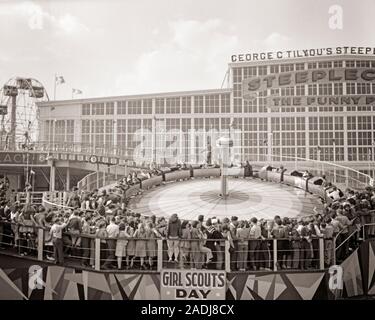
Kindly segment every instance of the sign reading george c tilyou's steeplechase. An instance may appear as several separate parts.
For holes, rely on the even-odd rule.
[[[162,300],[225,300],[226,275],[225,271],[209,270],[193,270],[167,269],[161,271],[161,281],[160,292]]]
[[[375,48],[371,47],[361,47],[343,46],[338,47],[330,47],[313,49],[293,50],[279,51],[271,52],[249,53],[245,53],[235,54],[231,56],[231,62],[235,63],[238,62],[261,61],[270,60],[286,59],[299,58],[305,58],[322,56],[339,55],[375,55]]]

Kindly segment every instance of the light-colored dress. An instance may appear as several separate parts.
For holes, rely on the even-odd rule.
[[[145,257],[147,256],[147,252],[146,247],[147,240],[143,240],[147,237],[146,231],[142,233],[137,230],[134,235],[134,238],[137,239],[135,245],[135,256],[138,257]]]
[[[124,257],[126,256],[126,252],[128,241],[129,240],[125,239],[126,235],[126,233],[123,229],[119,234],[119,238],[116,243],[116,248],[115,253],[116,257]]]
[[[128,242],[126,250],[127,256],[135,256],[135,240],[133,239],[129,239]],[[134,230],[132,227],[128,226],[127,229],[127,233],[131,236],[133,236]]]
[[[157,235],[156,235],[154,230],[149,230],[147,233],[147,238],[151,239],[149,240],[147,240],[146,244],[147,256],[150,257],[156,257],[157,255]]]

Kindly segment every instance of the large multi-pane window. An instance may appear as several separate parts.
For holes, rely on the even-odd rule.
[[[279,70],[279,65],[271,65],[270,68],[270,73],[272,74],[281,72]]]
[[[114,113],[114,102],[107,102],[106,105],[106,115],[113,115]]]
[[[118,101],[117,104],[117,113],[118,115],[122,115],[126,114],[126,101]]]
[[[306,69],[305,68],[305,64],[303,63],[296,63],[295,66],[295,70],[297,71]]]
[[[66,120],[66,136],[65,140],[70,143],[74,142],[74,120]]]
[[[227,94],[221,94],[221,112],[224,113],[230,113],[230,95],[229,93]]]
[[[343,83],[334,83],[334,95],[343,95]]]
[[[246,79],[257,76],[257,68],[255,67],[244,67],[243,70],[244,75],[243,78]],[[242,69],[239,69],[237,77],[237,81],[235,82],[241,82],[241,75],[240,70]]]
[[[65,137],[65,131],[66,127],[65,126],[65,120],[58,120],[56,121],[55,122],[55,134],[54,138],[55,142],[66,142]]]
[[[343,67],[343,61],[339,60],[340,61],[334,61],[334,68],[339,68]]]
[[[254,117],[255,118],[249,118],[245,117],[247,118],[243,118],[243,127],[242,151],[244,155],[244,159],[255,161],[259,160],[258,159],[258,144],[263,146],[263,142],[260,142],[259,139],[264,139],[264,136],[260,137],[261,133],[258,134],[258,119]]]
[[[128,119],[127,128],[127,149],[132,150],[134,150],[135,149],[137,145],[141,143],[142,142],[137,140],[138,136],[134,133],[140,132],[138,131],[141,130],[142,126],[142,120],[140,119]]]
[[[125,149],[126,147],[126,136],[127,132],[126,127],[127,129],[126,123],[126,119],[118,119],[117,122],[117,147]]]
[[[296,96],[305,96],[305,86],[303,85],[298,85],[295,87],[296,91]]]
[[[311,96],[316,96],[317,94],[317,85],[315,84],[309,84],[308,87],[308,95]]]
[[[372,61],[364,60],[357,60],[356,63],[356,67],[359,68],[370,68],[371,62]]]
[[[319,117],[319,128],[321,131],[326,130],[333,130],[333,118],[328,116],[324,117]]]
[[[345,65],[347,68],[350,67],[355,67],[355,61],[353,60],[347,60],[346,62],[345,60]]]
[[[330,61],[322,61],[324,62],[319,62],[318,65],[319,70],[320,68],[324,69],[333,67],[332,66],[332,62]]]
[[[357,83],[357,94],[371,94],[371,84],[369,83]]]
[[[185,96],[187,97],[182,97],[181,104],[181,113],[185,113],[190,114],[191,112],[191,97],[189,96]]]
[[[171,98],[166,98],[166,114],[177,114],[181,113],[180,104],[180,98],[178,97],[175,97]]]
[[[281,96],[294,96],[294,87],[284,87],[280,89],[280,92]]]
[[[258,69],[258,74],[259,76],[266,75],[267,73],[267,66],[259,66]]]
[[[358,130],[363,130],[371,132],[371,116],[358,116],[357,121],[358,119]]]
[[[204,96],[195,96],[194,99],[194,113],[204,113]]]
[[[219,95],[217,94],[215,95],[209,95],[205,96],[205,104],[206,108],[205,112],[208,113],[212,114],[219,113],[220,111],[220,104]]]
[[[294,64],[281,64],[280,67],[280,72],[287,72],[294,71]]]
[[[330,83],[326,83],[322,84],[319,84],[319,95],[332,95],[332,84]]]
[[[90,104],[83,104],[82,107],[82,115],[90,115],[90,106],[91,108]]]
[[[165,99],[163,98],[158,98],[156,99],[155,100],[155,113],[160,114],[165,114]]]
[[[308,65],[308,69],[316,69],[317,67],[317,63],[315,62],[309,62]]]
[[[128,109],[127,107],[128,114],[142,114],[142,100],[129,100],[128,103]]]
[[[143,102],[143,114],[152,114],[152,99],[144,99]]]
[[[94,143],[96,147],[103,147],[104,143],[104,120],[94,120],[93,122],[94,126],[93,129],[93,133]]]
[[[114,121],[112,120],[105,120],[105,145],[106,147],[111,146],[113,146],[114,126]]]
[[[91,136],[91,132],[90,128],[91,120],[82,120],[81,123],[82,142],[85,146],[86,145],[90,144],[91,140],[90,142]]]
[[[104,115],[104,103],[93,103],[92,106],[92,115]]]

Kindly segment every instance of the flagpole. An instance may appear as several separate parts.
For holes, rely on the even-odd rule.
[[[154,151],[153,149],[154,153],[153,158],[155,166],[156,166],[156,117],[154,114]]]
[[[57,76],[55,72],[54,79],[54,100],[56,100],[56,78]]]

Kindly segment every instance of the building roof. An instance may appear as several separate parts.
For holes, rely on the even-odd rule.
[[[230,88],[225,88],[221,89],[210,89],[204,90],[182,91],[170,92],[158,93],[154,93],[131,95],[115,96],[103,97],[99,97],[80,99],[60,100],[40,102],[37,102],[38,107],[46,107],[64,105],[74,105],[86,103],[90,103],[107,102],[123,100],[141,99],[162,98],[181,96],[206,95],[204,94],[217,94],[230,93],[232,89]]]

